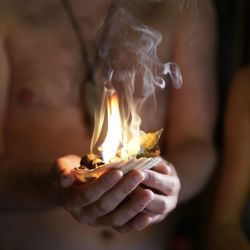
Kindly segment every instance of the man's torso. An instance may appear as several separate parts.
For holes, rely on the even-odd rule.
[[[96,38],[101,23],[108,8],[108,1],[92,1],[87,3],[83,1],[71,1],[75,17],[81,28],[84,45],[79,41],[75,30],[64,6],[60,0],[46,1],[22,1],[22,3],[13,0],[9,4],[10,17],[9,30],[7,38],[7,51],[11,74],[9,88],[9,95],[6,120],[5,121],[5,152],[8,157],[21,161],[49,163],[61,156],[67,154],[74,154],[83,155],[88,152],[91,138],[91,132],[86,121],[87,113],[80,98],[84,80],[87,74],[85,65],[81,53],[81,45],[89,52],[89,59],[90,65],[94,61]],[[78,225],[62,208],[42,213],[27,215],[1,215],[1,238],[0,243],[1,249],[65,249],[104,249],[105,244],[110,250],[112,243],[115,249],[129,248],[125,245],[131,240],[131,246],[138,246],[134,249],[146,249],[145,245],[154,250],[155,244],[161,245],[159,239],[165,240],[161,234],[151,234],[152,228],[141,234],[122,236],[106,233],[101,229],[97,229],[86,226]],[[146,119],[150,127],[160,128],[164,126],[166,103],[165,93],[159,95],[159,103],[160,111],[158,117],[151,117],[148,110]],[[150,241],[149,232],[153,239]],[[45,240],[47,245],[43,246]]]

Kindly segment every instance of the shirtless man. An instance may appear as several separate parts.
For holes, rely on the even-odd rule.
[[[212,172],[215,161],[215,156],[212,138],[216,112],[214,66],[215,37],[214,32],[214,14],[209,0],[197,1],[197,15],[183,14],[177,29],[168,22],[166,13],[172,13],[167,1],[143,1],[135,13],[142,17],[147,25],[151,26],[163,33],[163,41],[159,48],[159,57],[164,61],[174,61],[181,67],[184,80],[182,89],[176,90],[169,86],[167,99],[164,91],[159,98],[157,120],[147,121],[146,127],[155,128],[165,127],[167,135],[163,143],[167,153],[161,156],[173,164],[170,170],[165,162],[146,174],[141,171],[133,171],[124,177],[120,171],[111,171],[93,183],[74,188],[74,180],[69,170],[80,162],[77,156],[62,156],[72,154],[81,156],[89,152],[91,134],[86,121],[86,109],[81,106],[80,94],[83,80],[87,78],[87,71],[84,67],[80,44],[65,6],[61,0],[26,1],[8,0],[1,2],[0,45],[0,146],[1,153],[0,184],[1,223],[0,230],[0,249],[37,249],[130,249],[165,249],[166,233],[163,222],[156,225],[152,224],[163,220],[176,205],[178,199],[182,201],[189,199],[202,190]],[[84,38],[84,46],[88,52],[88,62],[94,61],[97,31],[109,8],[111,0],[85,2],[78,0],[68,0]],[[58,191],[48,178],[52,162],[59,158],[53,168],[58,174],[59,184],[63,187]],[[134,199],[115,209],[118,202],[115,197],[123,192],[124,197],[135,189]],[[146,184],[150,189],[135,188],[141,183]],[[118,234],[112,228],[122,231],[129,231],[129,234]],[[188,28],[198,21],[198,22],[193,32]],[[106,225],[109,231],[103,231],[102,225]],[[141,212],[142,209],[148,210],[148,214]],[[179,194],[180,181],[182,188]],[[183,9],[189,9],[186,4]]]

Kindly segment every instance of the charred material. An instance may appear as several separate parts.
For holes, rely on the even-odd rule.
[[[97,155],[93,154],[88,154],[84,156],[83,156],[80,162],[80,167],[78,168],[84,168],[82,169],[86,168],[90,170],[93,169],[94,169],[100,166],[105,164],[101,157]]]

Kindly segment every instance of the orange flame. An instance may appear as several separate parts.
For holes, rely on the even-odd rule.
[[[107,114],[107,132],[104,141],[98,149],[102,153],[102,157],[105,163],[118,161],[122,159],[127,159],[132,156],[134,156],[139,152],[140,148],[140,136],[142,132],[139,128],[140,126],[140,119],[137,115],[133,107],[133,102],[130,103],[130,121],[124,117],[121,116],[119,105],[119,99],[117,94],[114,89],[110,90],[105,88],[104,93],[102,107],[101,106],[100,114],[96,116],[96,124],[95,129],[93,134],[92,143],[91,149],[93,149],[93,145],[96,144],[101,133],[103,131],[104,115]]]
[[[122,128],[119,107],[118,94],[114,93],[110,96],[108,96],[107,105],[108,124],[108,128],[106,137],[101,147],[102,151],[102,154],[104,162],[108,162],[112,160],[116,155],[119,147],[122,141]]]

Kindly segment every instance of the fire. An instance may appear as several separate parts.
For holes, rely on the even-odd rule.
[[[111,167],[116,166],[120,168],[124,174],[135,168],[144,169],[149,169],[159,164],[161,160],[160,155],[160,150],[155,150],[156,145],[162,132],[162,129],[154,132],[150,132],[146,133],[140,129],[141,119],[137,113],[134,104],[131,100],[127,103],[129,109],[124,110],[124,103],[119,104],[119,96],[116,91],[112,88],[105,87],[103,93],[103,97],[100,110],[95,115],[95,124],[91,144],[90,153],[82,157],[79,168],[76,168],[76,176],[78,180],[84,183],[97,178],[107,171]],[[96,154],[93,152],[97,145],[99,145],[101,141],[101,145],[97,148],[100,152]]]
[[[95,153],[96,149],[101,153],[101,159],[105,164],[113,162],[117,162],[131,160],[135,158],[146,157],[154,157],[159,155],[160,151],[155,149],[155,148],[162,133],[163,129],[162,129],[147,133],[140,129],[141,119],[136,110],[136,106],[131,98],[128,98],[126,103],[119,103],[119,96],[115,89],[104,87],[103,96],[99,112],[95,114],[95,124],[91,143],[90,152],[98,157]],[[125,104],[127,108],[125,110]]]
[[[103,159],[105,163],[106,163],[112,160],[116,156],[118,148],[121,144],[122,140],[122,126],[120,113],[119,109],[119,105],[118,96],[116,93],[113,93],[107,97],[107,107],[108,125],[107,134],[105,139],[101,147]]]
[[[133,118],[131,122],[129,122],[121,116],[119,105],[119,101],[118,94],[113,90],[107,90],[106,97],[106,102],[107,126],[107,132],[104,141],[99,149],[102,153],[102,157],[105,163],[111,162],[118,161],[122,159],[127,159],[131,156],[135,156],[139,152],[140,148],[140,144],[139,135],[140,133],[139,126],[135,125],[138,123]]]

